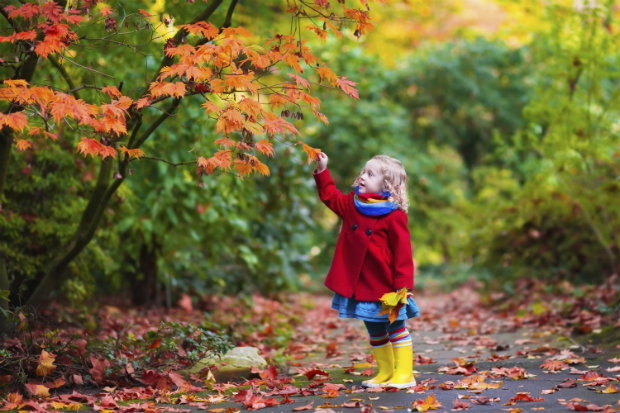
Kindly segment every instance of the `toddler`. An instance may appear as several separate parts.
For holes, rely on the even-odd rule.
[[[378,368],[378,375],[362,383],[363,387],[378,387],[385,386],[403,388],[417,385],[413,376],[413,354],[411,337],[405,326],[405,320],[419,315],[419,310],[413,298],[408,297],[408,304],[401,308],[397,319],[391,324],[386,314],[378,315],[381,311],[380,299],[384,293],[399,291],[403,288],[412,289],[414,270],[410,237],[407,221],[406,173],[400,161],[385,155],[378,155],[369,160],[353,184],[354,190],[345,195],[337,189],[327,168],[328,156],[322,152],[316,158],[316,169],[313,173],[320,199],[342,219],[342,225],[330,269],[325,280],[325,285],[335,293],[331,307],[339,311],[340,318],[356,318],[364,321]]]

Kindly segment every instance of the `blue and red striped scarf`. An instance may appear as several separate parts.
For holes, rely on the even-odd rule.
[[[382,215],[387,214],[397,209],[398,209],[398,204],[393,202],[388,201],[388,199],[391,194],[388,190],[382,194],[371,193],[359,194],[359,186],[356,186],[354,200],[355,206],[360,213],[367,215]]]

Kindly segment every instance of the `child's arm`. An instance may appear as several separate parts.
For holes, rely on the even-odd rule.
[[[346,200],[347,196],[341,193],[337,188],[327,168],[328,156],[322,152],[317,155],[316,162],[317,167],[313,174],[317,187],[320,199],[324,202],[326,206],[336,213],[338,216],[343,217],[346,206]]]
[[[394,260],[394,283],[393,287],[396,292],[403,288],[412,289],[414,278],[414,266],[413,262],[410,235],[407,223],[407,215],[404,211],[398,210],[392,213],[392,221],[389,233],[389,239],[393,254]]]

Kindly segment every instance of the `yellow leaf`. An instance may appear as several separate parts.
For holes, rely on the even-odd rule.
[[[406,288],[402,288],[399,292],[393,292],[385,293],[381,298],[382,308],[378,315],[387,314],[390,321],[392,323],[397,319],[400,309],[407,303],[407,299],[409,294]]]
[[[47,376],[51,372],[56,369],[56,366],[54,365],[55,357],[51,354],[42,349],[40,357],[39,365],[37,366],[36,373],[39,376]]]
[[[433,394],[431,394],[424,400],[415,400],[412,404],[413,410],[418,411],[436,410],[442,407],[441,403],[437,400]]]

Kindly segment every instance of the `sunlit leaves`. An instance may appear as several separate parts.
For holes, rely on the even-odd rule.
[[[19,151],[23,151],[27,150],[31,148],[32,144],[29,140],[23,139],[18,139],[16,143],[16,149]]]
[[[128,157],[138,159],[146,155],[145,154],[140,148],[128,149],[123,145],[119,147],[119,149],[122,153],[127,155]]]
[[[211,23],[199,21],[198,23],[192,24],[179,25],[179,27],[185,29],[191,34],[200,36],[210,40],[216,37],[219,33],[219,29],[212,24]]]
[[[244,121],[243,115],[237,110],[233,108],[229,108],[223,112],[219,118],[216,124],[216,131],[228,134],[232,132],[239,131],[243,127]]]
[[[101,144],[97,139],[92,138],[82,137],[81,141],[77,145],[78,152],[82,153],[85,156],[91,155],[92,157],[99,156],[103,159],[109,156],[116,157],[116,150],[109,146]]]
[[[13,112],[15,113],[6,114],[0,113],[0,128],[6,126],[12,129],[21,131],[27,126],[28,122],[26,115],[22,112]]]
[[[273,146],[270,142],[265,139],[261,139],[260,141],[255,144],[256,149],[263,154],[270,156],[274,156],[274,150]]]
[[[210,173],[216,168],[233,169],[241,175],[256,173],[267,175],[270,169],[258,159],[257,155],[275,156],[275,151],[271,139],[275,137],[296,138],[300,133],[295,124],[284,118],[303,119],[302,111],[295,111],[295,116],[289,116],[290,104],[309,108],[320,121],[327,123],[327,119],[319,110],[320,100],[311,94],[311,78],[299,76],[308,67],[317,67],[318,78],[354,98],[358,98],[354,81],[338,76],[322,61],[316,57],[306,42],[291,34],[281,34],[256,42],[252,33],[244,27],[226,27],[221,30],[210,22],[198,21],[191,24],[181,24],[177,26],[188,35],[181,42],[170,38],[162,50],[170,60],[162,67],[148,86],[148,91],[134,100],[122,94],[118,87],[112,84],[101,86],[100,95],[110,98],[110,103],[95,103],[84,93],[64,92],[59,88],[32,86],[23,81],[5,81],[5,87],[0,88],[0,99],[21,104],[24,111],[0,115],[0,126],[6,126],[18,132],[33,131],[30,135],[57,139],[56,129],[67,123],[76,134],[85,135],[76,146],[81,155],[101,158],[116,157],[117,149],[127,158],[138,159],[145,155],[140,148],[127,148],[128,121],[135,113],[169,98],[182,99],[189,95],[200,94],[205,100],[202,106],[209,118],[214,119],[216,132],[225,138],[215,141],[225,149],[210,157],[201,157],[198,163],[199,171]],[[66,9],[53,1],[42,4],[26,3],[19,7],[9,6],[3,8],[10,17],[27,23],[20,30],[0,37],[0,43],[30,42],[32,51],[43,58],[62,52],[79,40],[75,31],[86,15],[86,8]],[[366,12],[342,7],[340,17],[332,12],[319,15],[329,30],[340,34],[340,22],[354,21],[357,26],[364,24]],[[291,82],[264,84],[260,78],[271,72],[276,65],[285,70],[280,76],[291,78]],[[105,18],[106,30],[110,19],[116,24],[115,11],[103,3],[94,13]],[[16,148],[21,151],[33,148],[31,139],[16,139]],[[140,9],[135,13],[142,19],[154,17],[149,11]],[[306,145],[302,148],[311,159],[319,152]],[[302,7],[290,13],[315,13],[309,8]],[[275,113],[281,106],[286,108],[281,115]],[[329,10],[329,1],[319,8]]]
[[[13,5],[9,5],[4,8],[5,11],[8,11],[9,18],[13,19],[18,17],[22,17],[26,19],[31,19],[39,14],[39,5],[31,3],[26,3],[21,6],[17,8]]]
[[[348,95],[356,99],[359,99],[359,95],[358,91],[353,87],[358,83],[348,79],[346,76],[344,76],[337,79],[337,83],[340,88]]]
[[[153,82],[149,87],[150,92],[152,97],[155,98],[163,96],[173,96],[181,98],[185,95],[186,89],[185,83],[181,82]]]
[[[319,66],[321,67],[317,68],[317,72],[319,75],[321,80],[325,79],[329,81],[332,85],[336,85],[338,83],[338,79],[334,72],[328,67],[326,66]]]

